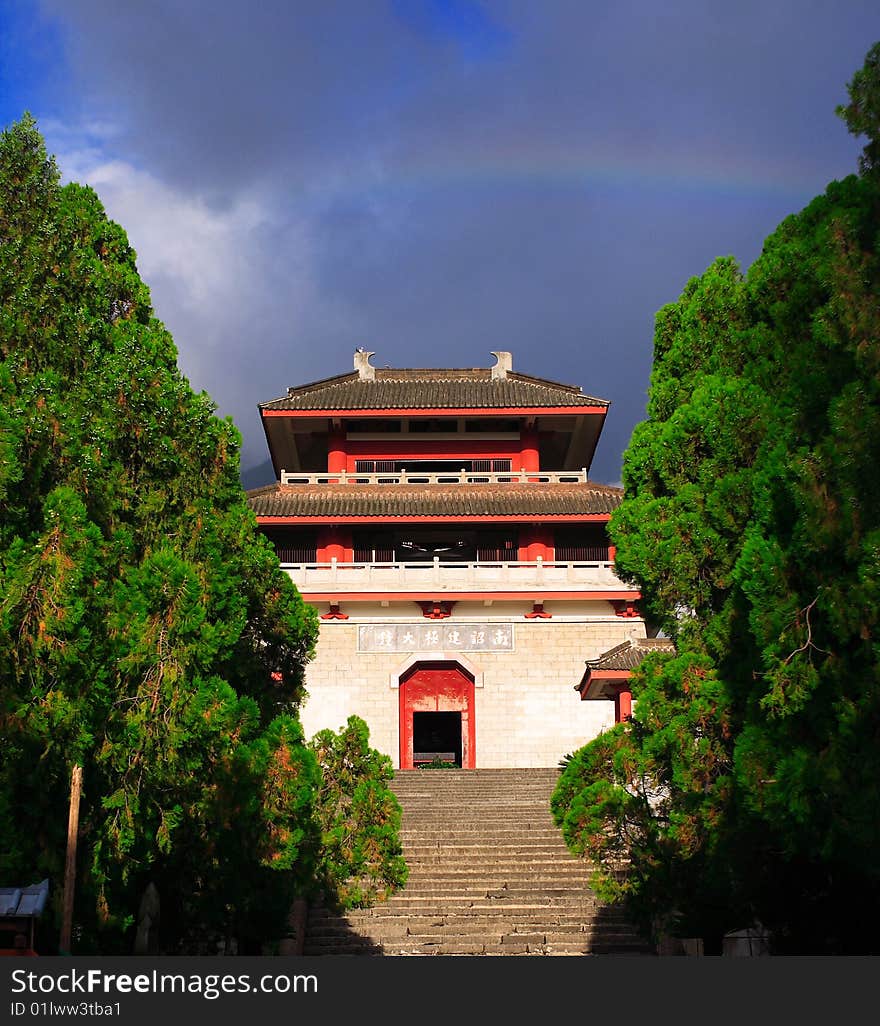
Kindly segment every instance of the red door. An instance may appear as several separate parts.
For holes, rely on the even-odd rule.
[[[400,768],[413,769],[414,714],[430,712],[449,713],[459,713],[461,721],[461,767],[472,770],[475,766],[474,680],[456,663],[424,663],[416,665],[401,681],[399,691],[400,725]]]

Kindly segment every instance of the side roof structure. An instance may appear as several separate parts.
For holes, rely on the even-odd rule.
[[[636,638],[627,641],[603,653],[595,659],[586,661],[586,669],[580,682],[573,687],[579,692],[582,700],[612,699],[621,682],[628,680],[633,670],[650,654],[657,652],[674,654],[676,650],[673,641],[667,638]]]

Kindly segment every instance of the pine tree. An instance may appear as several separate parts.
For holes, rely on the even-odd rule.
[[[218,419],[208,396],[194,392],[179,371],[173,340],[157,319],[123,229],[108,219],[94,191],[75,184],[63,186],[33,120],[28,115],[0,137],[0,721],[0,875],[11,880],[46,874],[60,883],[66,827],[67,778],[74,762],[85,766],[77,917],[85,935],[104,950],[124,944],[145,882],[156,879],[182,917],[163,921],[176,943],[194,924],[220,928],[231,905],[240,928],[270,937],[287,911],[286,899],[311,876],[317,847],[312,801],[319,774],[296,717],[304,670],[316,637],[316,613],[302,602],[249,511],[238,478],[239,436],[231,421]]]
[[[624,459],[625,500],[611,521],[619,572],[642,590],[649,615],[676,640],[678,656],[648,660],[634,682],[635,716],[577,754],[554,798],[554,811],[572,847],[605,863],[607,895],[624,899],[643,922],[709,936],[759,920],[772,929],[778,950],[804,952],[877,951],[873,922],[880,907],[880,879],[875,854],[880,838],[880,682],[877,640],[880,579],[880,389],[877,340],[880,335],[880,186],[873,157],[878,47],[851,85],[850,125],[870,136],[861,174],[837,183],[777,228],[745,276],[730,259],[720,259],[657,316],[648,419],[636,429]]]

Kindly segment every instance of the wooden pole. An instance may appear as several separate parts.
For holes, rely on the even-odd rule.
[[[63,900],[62,922],[59,946],[61,954],[70,954],[71,946],[76,868],[76,856],[80,800],[82,785],[82,776],[83,770],[81,764],[75,764],[72,769],[71,776],[68,830]]]

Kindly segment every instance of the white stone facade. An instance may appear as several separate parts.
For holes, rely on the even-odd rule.
[[[513,648],[509,651],[462,650],[462,664],[474,677],[475,765],[479,768],[554,767],[565,754],[573,752],[615,722],[613,702],[582,702],[574,688],[583,676],[585,661],[631,638],[646,636],[642,619],[617,617],[607,601],[546,603],[551,619],[525,620],[523,603],[459,603],[448,620],[436,621],[438,625],[461,625],[463,638],[477,627],[491,629],[492,625],[513,625]],[[369,726],[371,745],[390,756],[396,768],[400,765],[399,675],[416,661],[455,660],[456,651],[359,651],[359,624],[410,624],[417,628],[432,622],[413,612],[413,603],[393,601],[386,604],[350,606],[350,619],[322,621],[316,654],[306,671],[307,696],[300,713],[307,737],[324,728],[338,730],[352,713],[362,717]]]

